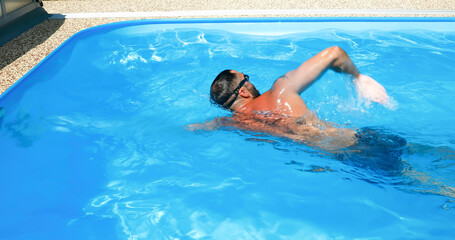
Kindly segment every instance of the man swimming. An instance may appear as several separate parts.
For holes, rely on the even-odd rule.
[[[210,90],[210,95],[212,102],[227,110],[233,112],[233,116],[229,118],[222,118],[203,125],[194,124],[189,126],[193,128],[213,129],[222,126],[230,126],[250,131],[265,132],[276,136],[289,138],[311,146],[329,150],[344,148],[353,145],[356,141],[355,137],[356,131],[348,128],[341,128],[333,124],[321,120],[308,109],[300,94],[310,87],[325,71],[329,69],[352,76],[355,87],[360,97],[384,104],[389,101],[389,97],[383,87],[370,77],[360,74],[357,68],[344,50],[335,46],[322,51],[300,65],[297,69],[290,71],[275,81],[270,90],[261,94],[249,80],[249,76],[234,70],[226,70],[221,72],[212,83]]]
[[[390,99],[384,87],[370,77],[361,74],[344,50],[336,46],[325,49],[300,65],[297,69],[290,71],[276,80],[272,85],[271,89],[261,94],[249,80],[249,76],[234,70],[224,70],[214,80],[210,89],[210,98],[213,103],[233,113],[231,117],[222,117],[203,124],[192,124],[188,126],[188,130],[214,130],[226,127],[231,127],[248,131],[267,133],[275,136],[288,138],[300,143],[331,153],[336,158],[350,165],[373,170],[387,176],[408,176],[415,181],[438,186],[436,190],[428,192],[446,196],[455,197],[455,189],[451,187],[440,183],[425,175],[412,169],[407,162],[402,160],[401,156],[405,150],[409,154],[433,152],[444,157],[452,159],[455,155],[455,151],[416,144],[410,144],[403,138],[384,129],[367,127],[359,129],[354,129],[337,126],[336,124],[323,121],[308,109],[300,94],[307,89],[329,69],[351,76],[356,90],[359,97],[382,104],[388,104]]]

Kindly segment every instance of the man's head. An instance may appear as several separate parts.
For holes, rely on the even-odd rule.
[[[231,109],[231,106],[234,105],[238,101],[249,98],[253,99],[261,95],[254,85],[249,82],[249,76],[234,70],[224,70],[216,77],[211,86],[210,93],[211,100],[215,103],[226,109]]]

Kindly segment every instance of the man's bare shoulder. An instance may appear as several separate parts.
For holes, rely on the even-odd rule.
[[[286,85],[287,87],[290,83],[290,73],[287,73],[283,75],[276,79],[272,86],[270,90],[272,93],[273,94],[281,94],[279,93],[286,89]]]
[[[241,112],[245,113],[249,113],[267,111],[273,112],[273,111],[276,107],[276,97],[273,93],[271,89],[253,100],[244,107]]]

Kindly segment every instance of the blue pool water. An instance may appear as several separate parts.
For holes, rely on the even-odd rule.
[[[390,22],[302,22],[242,22],[231,20],[236,23],[160,23],[145,21],[112,24],[83,31],[67,41],[0,98],[0,239],[325,239],[329,238],[348,239],[451,239],[455,234],[455,85],[455,31],[441,31],[440,26],[455,29],[452,19],[448,23]],[[325,120],[355,128],[372,127],[404,138],[415,146],[403,153],[400,159],[403,169],[399,174],[389,174],[380,161],[359,165],[348,159],[343,160],[289,140],[237,129],[193,132],[184,129],[188,124],[205,122],[228,113],[211,105],[208,92],[213,78],[222,70],[229,68],[249,74],[251,80],[261,92],[267,90],[275,79],[323,49],[336,44],[346,50],[361,71],[383,84],[394,102],[387,107],[358,100],[347,77],[329,71],[302,96],[310,108]]]

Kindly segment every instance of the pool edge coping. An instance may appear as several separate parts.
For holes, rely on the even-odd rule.
[[[359,15],[365,15],[371,17],[383,17],[387,16],[391,17],[406,16],[416,17],[421,16],[428,16],[433,17],[450,15],[455,16],[455,10],[451,9],[226,9],[224,10],[203,10],[181,11],[162,11],[140,12],[86,12],[64,13],[56,13],[51,15],[50,19],[85,18],[111,18],[134,17],[142,17],[151,18],[164,17],[168,18],[183,17],[214,17],[245,16],[252,17],[260,15],[273,16],[293,16],[297,17],[308,16],[314,16],[318,17],[333,16],[345,17]]]

